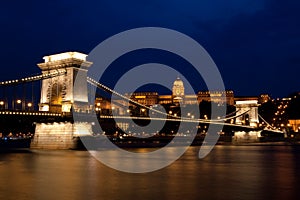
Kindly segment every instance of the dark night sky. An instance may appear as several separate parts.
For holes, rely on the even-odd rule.
[[[88,53],[103,40],[115,34],[128,29],[147,26],[155,26],[173,29],[188,35],[200,43],[209,53],[217,65],[223,77],[226,88],[234,90],[236,95],[258,95],[262,93],[268,93],[273,97],[282,97],[296,91],[300,91],[300,50],[300,1],[294,0],[279,1],[275,0],[189,0],[182,1],[176,0],[153,0],[149,1],[123,0],[118,1],[112,0],[83,1],[75,0],[70,1],[62,0],[42,1],[38,0],[18,1],[13,0],[1,2],[0,13],[1,37],[0,36],[2,68],[0,80],[4,80],[31,75],[40,71],[36,64],[42,61],[43,56],[66,51],[77,51]],[[199,90],[204,89],[199,85]]]

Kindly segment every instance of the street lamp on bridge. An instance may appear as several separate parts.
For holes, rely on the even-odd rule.
[[[31,109],[33,105],[30,101],[29,103],[27,103],[28,110],[32,110]]]
[[[0,101],[0,106],[1,110],[3,110],[5,106],[5,102],[4,101]]]
[[[23,102],[19,99],[17,100],[16,101],[17,104],[15,108],[15,104],[13,100],[13,104],[12,107],[13,105],[13,110],[16,109],[17,110],[22,109],[18,106]]]

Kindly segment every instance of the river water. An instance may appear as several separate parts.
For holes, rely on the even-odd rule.
[[[299,199],[300,195],[300,146],[216,146],[210,154],[202,160],[198,158],[199,147],[190,147],[182,157],[166,168],[154,172],[143,174],[131,174],[117,171],[102,164],[93,157],[86,151],[37,150],[0,152],[0,199],[28,200],[41,199],[79,200],[86,199],[157,199],[244,199]]]

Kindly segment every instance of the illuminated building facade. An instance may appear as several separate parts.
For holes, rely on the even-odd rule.
[[[190,104],[188,105],[198,104],[198,96],[194,94],[195,95],[185,95],[184,98],[184,104]]]
[[[110,115],[113,113],[119,115],[119,114],[121,115],[125,114],[129,106],[127,101],[120,99],[114,99],[112,103],[109,99],[101,97],[96,97],[94,106],[94,110],[96,113],[100,113],[104,115]]]
[[[258,103],[262,104],[263,103],[269,102],[267,101],[271,100],[270,96],[267,94],[261,94],[260,96],[259,94]]]
[[[289,124],[294,132],[300,132],[300,119],[290,119],[288,120]]]
[[[160,105],[167,104],[172,104],[173,102],[172,95],[159,95],[158,102]]]
[[[99,113],[107,115],[111,114],[112,105],[111,104],[109,100],[105,98],[101,97],[97,97],[95,100],[95,111]]]
[[[222,105],[226,105],[226,104],[230,105],[234,105],[234,95],[233,91],[229,90],[231,91],[202,91],[198,92],[198,96],[197,98],[199,103],[203,101],[213,102]]]
[[[158,104],[158,100],[159,96],[157,92],[138,92],[134,93],[130,94],[132,95],[126,94],[124,95],[126,96],[130,96],[130,99],[139,103],[147,106],[151,106],[155,104]]]

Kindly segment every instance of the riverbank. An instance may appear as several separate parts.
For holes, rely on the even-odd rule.
[[[90,136],[84,136],[75,138],[76,142],[75,148],[71,148],[74,150],[81,150],[92,149],[94,150],[106,148],[111,148],[117,146],[121,148],[161,148],[167,146],[200,146],[208,144],[204,136],[188,137],[181,136],[176,138],[174,142],[174,136],[166,136],[145,138],[127,137],[122,138],[101,136],[100,137]],[[221,136],[215,145],[238,146],[296,146],[300,145],[300,141],[293,138],[277,138],[271,137],[269,138],[265,137],[255,142],[251,141],[252,140],[235,141],[233,137],[229,136]],[[13,149],[29,149],[31,144],[32,140],[31,138],[0,138],[0,150]]]

